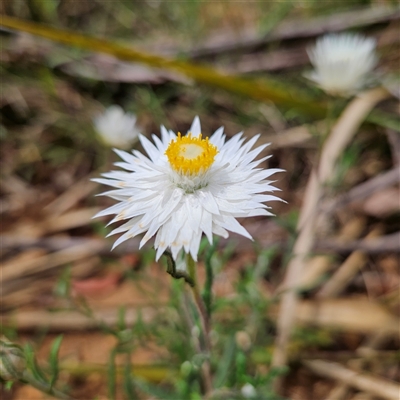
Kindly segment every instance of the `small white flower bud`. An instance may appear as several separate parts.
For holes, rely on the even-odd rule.
[[[217,344],[219,340],[219,336],[218,332],[214,331],[216,330],[211,330],[210,333],[210,341],[212,345],[213,346],[217,345]]]
[[[198,326],[193,326],[192,330],[191,331],[192,337],[197,338],[199,338],[200,334],[200,330]]]
[[[123,109],[117,105],[113,105],[106,109],[105,112],[95,117],[93,121],[96,130],[104,143],[110,146],[125,149],[129,149],[134,142],[138,140],[139,132],[136,126],[136,115],[129,113],[125,113]]]
[[[248,398],[253,398],[257,396],[256,390],[252,384],[248,383],[241,388],[241,393],[243,397]]]
[[[193,366],[191,362],[189,361],[184,361],[181,365],[180,370],[182,375],[185,377],[189,376],[189,375],[193,369]]]
[[[16,344],[10,341],[3,335],[0,339],[0,377],[6,380],[10,380],[17,379],[21,376],[25,369],[26,364],[24,355],[22,349]]]

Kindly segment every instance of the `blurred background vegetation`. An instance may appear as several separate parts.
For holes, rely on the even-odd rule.
[[[197,114],[207,136],[223,125],[229,137],[244,129],[247,138],[261,132],[260,142],[272,142],[267,151],[274,155],[262,166],[285,168],[277,183],[287,204],[274,204],[275,219],[252,218],[242,222],[257,241],[251,243],[234,235],[211,248],[204,242],[201,255],[216,273],[213,294],[213,373],[216,399],[246,398],[311,400],[391,398],[384,388],[399,382],[399,340],[397,335],[399,303],[399,170],[400,155],[398,98],[388,96],[374,111],[341,156],[325,207],[329,223],[312,250],[315,257],[301,285],[297,322],[289,343],[288,368],[271,368],[282,285],[296,235],[297,218],[312,167],[316,165],[324,139],[349,100],[331,98],[302,77],[311,67],[305,50],[324,32],[356,31],[376,38],[380,60],[376,71],[377,83],[398,72],[400,60],[399,10],[397,1],[372,0],[348,1],[193,1],[5,0],[0,5],[0,22],[8,16],[102,39],[140,51],[191,65],[203,65],[232,79],[225,87],[180,71],[119,60],[109,55],[62,44],[1,26],[1,67],[0,128],[1,180],[2,332],[11,340],[28,345],[27,354],[35,353],[46,376],[58,375],[58,388],[79,399],[200,399],[202,391],[198,378],[201,359],[194,349],[199,338],[180,281],[172,281],[163,264],[154,264],[154,252],[150,246],[139,252],[135,239],[110,253],[112,241],[105,239],[104,221],[90,220],[94,214],[112,201],[93,196],[101,191],[90,179],[109,169],[117,157],[100,141],[93,126],[93,117],[114,103],[137,115],[142,134],[158,133],[160,124],[185,133]],[[1,395],[4,399],[41,399],[47,395],[18,382],[9,389],[3,384]],[[325,361],[333,372],[339,366],[366,376],[368,384],[361,386],[324,371],[315,361]],[[352,264],[335,294],[320,295],[346,262]],[[258,85],[280,95],[277,102],[256,90]],[[396,93],[399,81],[392,77],[387,88]],[[271,384],[277,376],[284,379],[279,388]],[[363,239],[373,232],[370,244]],[[363,183],[365,191],[355,196]],[[201,280],[207,279],[201,265]],[[352,192],[347,201],[341,194]],[[57,336],[64,334],[60,347]]]

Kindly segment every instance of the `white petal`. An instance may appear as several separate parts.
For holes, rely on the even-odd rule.
[[[158,230],[160,227],[160,225],[158,219],[154,219],[150,224],[150,225],[146,233],[143,237],[140,243],[139,248],[139,249],[150,239],[151,239]]]
[[[219,215],[220,214],[217,202],[215,201],[214,197],[209,191],[205,190],[200,190],[198,193],[198,197],[203,207],[209,212],[213,214]]]
[[[139,137],[141,143],[143,147],[146,151],[150,158],[153,162],[157,161],[162,154],[161,155],[159,151],[145,136],[141,135]]]
[[[193,122],[189,131],[192,135],[196,137],[200,135],[201,131],[201,127],[200,120],[198,116],[196,116],[193,121]]]
[[[200,223],[200,229],[204,232],[207,237],[210,244],[212,244],[213,240],[212,233],[212,214],[208,211],[204,209],[202,213],[202,217]]]
[[[224,145],[225,141],[225,135],[223,134],[224,130],[224,128],[220,126],[210,138],[209,141],[219,149]]]
[[[232,232],[234,232],[246,237],[252,240],[251,236],[243,226],[239,224],[239,223],[234,217],[230,216],[224,216],[226,215],[218,217],[220,226]]]
[[[200,245],[202,235],[200,230],[198,233],[194,233],[190,242],[189,247],[189,251],[193,259],[197,262],[197,257]]]
[[[161,126],[161,135],[163,144],[167,147],[170,141],[170,136],[167,130],[164,126]]]
[[[202,212],[203,208],[202,207],[195,197],[195,196],[191,195],[187,195],[186,197],[185,195],[185,202],[186,212],[188,216],[187,221],[187,223],[192,230],[195,231],[199,230],[200,225],[202,218]]]
[[[221,236],[226,239],[227,238],[229,237],[229,233],[223,228],[219,225],[217,223],[213,222],[213,233],[219,236]]]

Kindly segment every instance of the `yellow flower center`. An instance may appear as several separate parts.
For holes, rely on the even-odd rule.
[[[178,133],[178,137],[174,140],[171,141],[165,153],[167,156],[170,164],[174,170],[182,174],[189,175],[198,175],[199,173],[204,172],[213,164],[215,156],[218,152],[217,148],[209,142],[208,137],[203,140],[201,134],[197,137],[192,137],[191,133],[182,137],[180,133]]]

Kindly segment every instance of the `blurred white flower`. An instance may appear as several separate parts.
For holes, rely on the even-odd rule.
[[[120,106],[114,105],[106,109],[105,112],[95,117],[93,120],[96,130],[105,144],[115,147],[126,149],[131,147],[133,143],[137,140],[140,132],[135,126],[137,118],[134,114],[129,113],[125,113],[123,109]]]
[[[255,136],[245,144],[241,132],[227,141],[221,127],[209,138],[202,139],[200,120],[196,116],[187,135],[183,136],[161,127],[161,139],[153,135],[154,144],[143,136],[139,136],[141,143],[149,158],[135,150],[130,154],[123,151],[115,150],[124,161],[114,164],[127,171],[115,171],[102,175],[106,178],[94,181],[117,188],[102,194],[119,201],[119,203],[97,214],[96,217],[116,214],[115,218],[109,223],[124,220],[128,220],[125,224],[113,230],[110,235],[125,232],[115,243],[113,247],[141,233],[146,232],[140,243],[140,248],[156,233],[155,244],[157,261],[167,248],[171,249],[172,255],[175,260],[182,249],[196,260],[203,231],[211,244],[213,234],[228,237],[228,230],[252,239],[249,233],[238,222],[235,218],[263,215],[272,215],[264,203],[281,199],[269,193],[277,190],[267,178],[282,170],[256,168],[269,157],[265,157],[260,160],[253,161],[267,145],[263,145],[251,150],[260,135]]]
[[[249,384],[251,383],[246,383],[241,389],[241,393],[243,397],[248,398],[253,398],[257,396],[257,394],[256,390],[253,385]]]
[[[309,58],[315,69],[305,76],[313,81],[328,93],[333,95],[348,96],[356,93],[367,83],[369,74],[375,66],[377,62],[377,57],[375,52],[376,42],[373,38],[366,38],[357,34],[344,33],[340,34],[328,34],[318,39],[314,47],[308,49]]]

